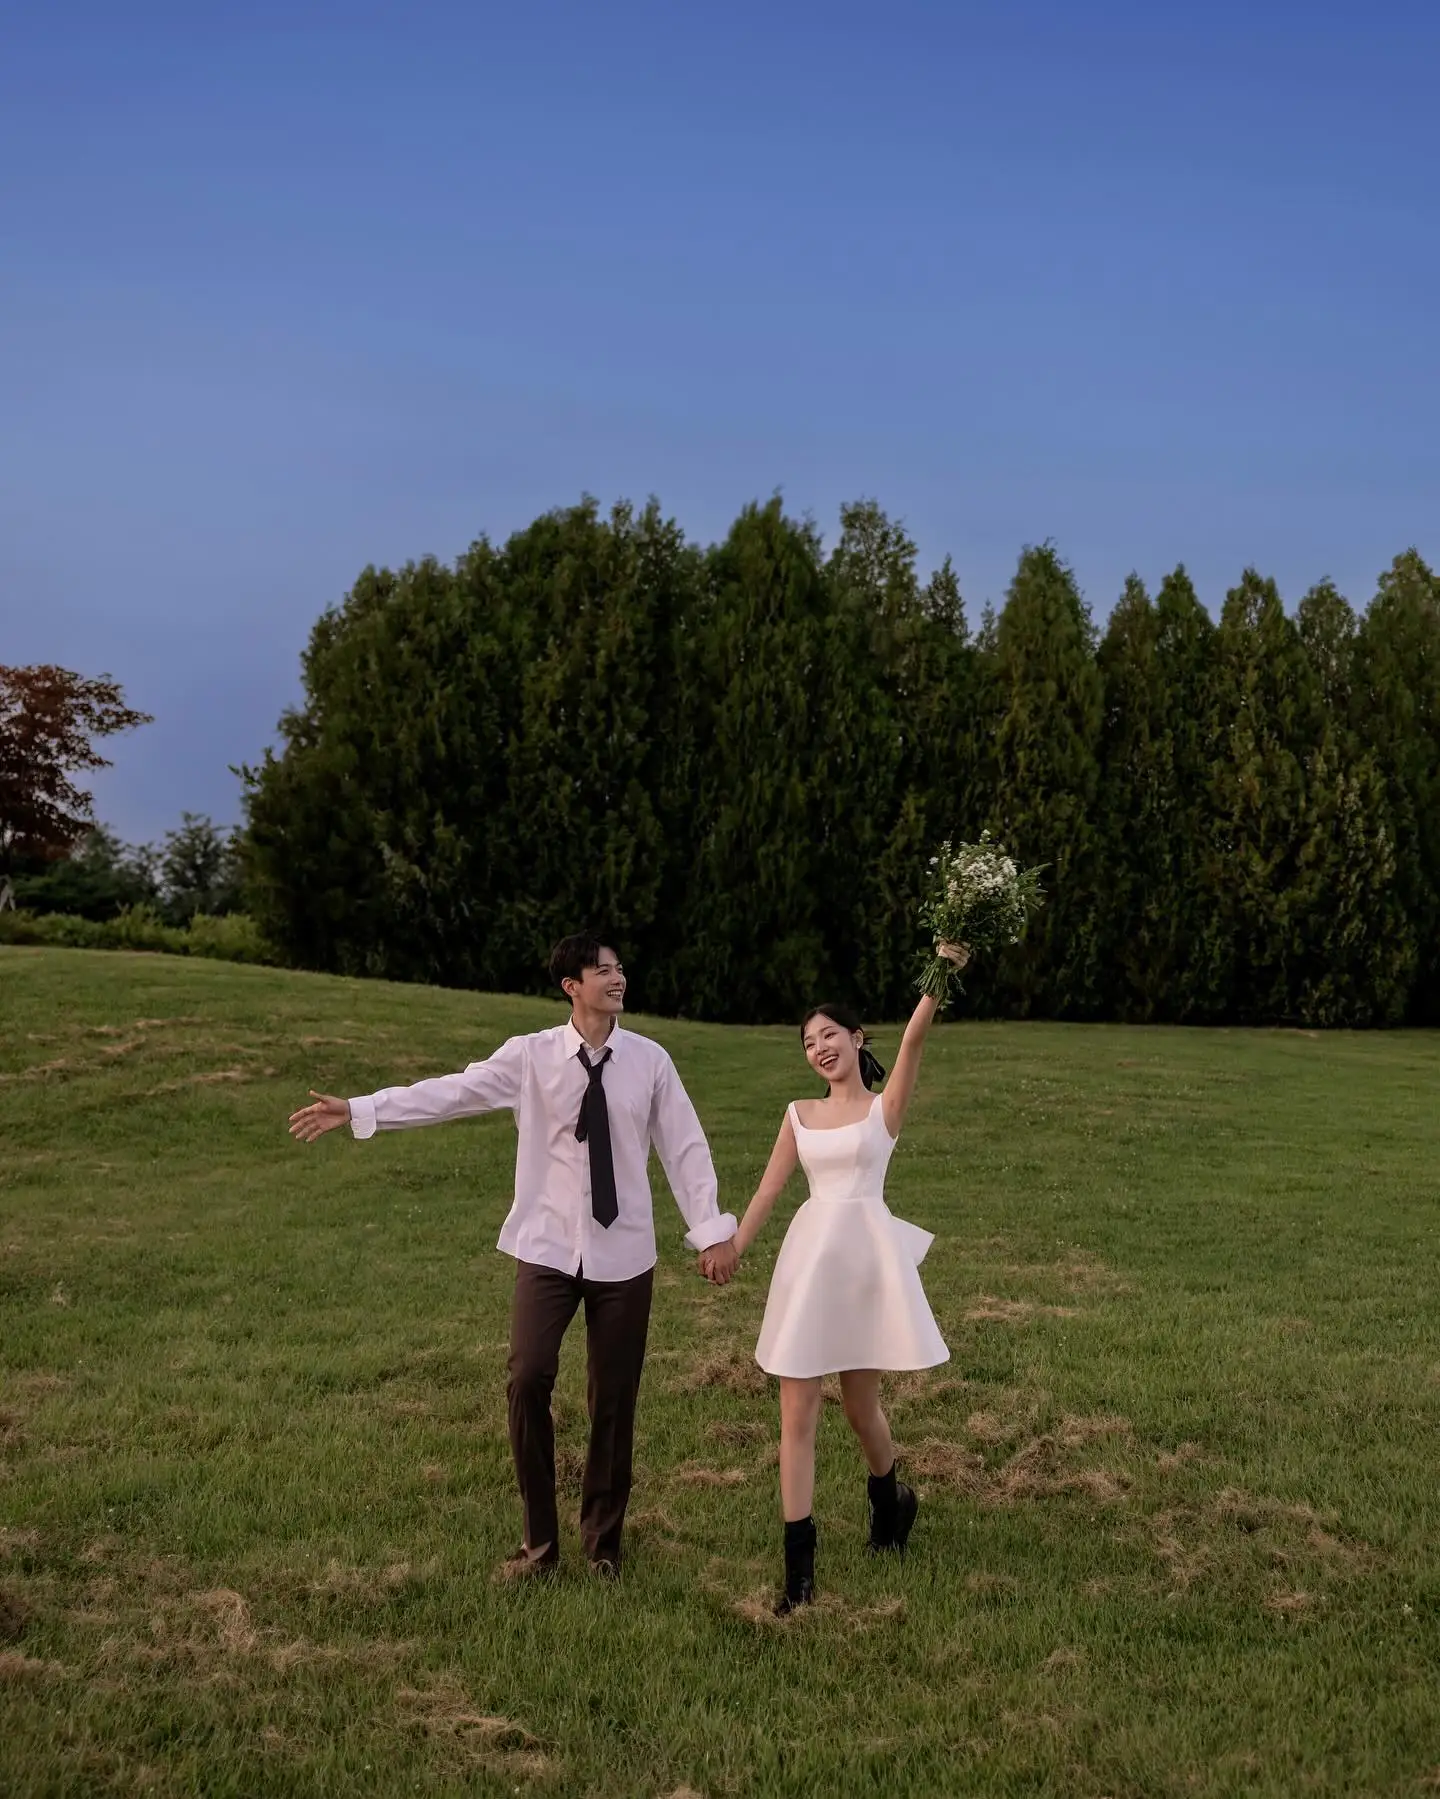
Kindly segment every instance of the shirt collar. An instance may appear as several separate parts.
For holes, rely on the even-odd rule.
[[[588,1054],[602,1053],[592,1051],[576,1028],[572,1016],[564,1027],[564,1036],[567,1058],[576,1059],[582,1047]],[[613,1057],[625,1033],[617,1019],[603,1048],[611,1051]]]

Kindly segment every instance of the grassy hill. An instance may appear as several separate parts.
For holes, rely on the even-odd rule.
[[[952,1024],[938,1030],[890,1182],[893,1209],[939,1234],[923,1272],[953,1360],[892,1383],[892,1422],[925,1507],[905,1566],[864,1556],[864,1469],[834,1406],[820,1439],[821,1604],[784,1626],[767,1615],[778,1562],[775,1398],[750,1360],[768,1275],[795,1193],[735,1287],[716,1293],[693,1276],[678,1215],[656,1182],[662,1247],[626,1577],[617,1589],[585,1578],[572,1531],[585,1433],[582,1335],[570,1338],[557,1401],[570,1569],[552,1589],[503,1590],[490,1573],[519,1535],[502,1395],[510,1265],[492,1249],[511,1186],[514,1134],[506,1116],[378,1140],[293,1146],[283,1120],[310,1086],[345,1094],[453,1068],[561,1015],[548,1004],[161,958],[0,949],[0,1790],[8,1795],[477,1793],[590,1795],[1418,1793],[1440,1765],[1440,1608],[1435,1461],[1440,1432],[1440,1043],[1432,1038]],[[748,1198],[787,1099],[810,1090],[794,1034],[630,1020],[672,1049],[705,1121],[730,1206]]]

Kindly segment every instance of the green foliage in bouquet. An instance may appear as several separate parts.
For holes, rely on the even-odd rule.
[[[1045,897],[1040,882],[1043,865],[1023,871],[986,830],[976,843],[942,844],[930,864],[926,893],[920,913],[921,923],[934,941],[964,944],[973,955],[991,952],[1019,941]],[[944,1003],[960,974],[954,963],[933,953],[926,960],[918,982],[920,991]]]

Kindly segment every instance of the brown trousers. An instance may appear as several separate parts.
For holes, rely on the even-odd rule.
[[[591,1431],[582,1489],[580,1528],[586,1558],[619,1560],[623,1524],[632,1482],[634,1417],[647,1338],[654,1270],[623,1282],[596,1281],[519,1261],[512,1305],[508,1389],[509,1433],[524,1513],[524,1544],[531,1559],[549,1561],[559,1554],[555,1452],[551,1399],[563,1336],[582,1302],[585,1313],[588,1369],[587,1400]]]

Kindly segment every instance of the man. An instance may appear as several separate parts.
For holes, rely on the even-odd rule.
[[[707,1278],[724,1285],[734,1272],[736,1220],[719,1212],[713,1162],[697,1116],[669,1056],[657,1043],[619,1027],[627,981],[615,950],[592,934],[562,938],[550,956],[550,972],[572,1004],[571,1018],[561,1026],[507,1040],[492,1056],[455,1074],[348,1100],[322,1095],[290,1117],[291,1136],[307,1143],[348,1121],[356,1138],[504,1109],[514,1111],[519,1136],[514,1200],[497,1246],[518,1261],[511,1316],[508,1389],[509,1434],[523,1507],[524,1542],[501,1568],[506,1578],[553,1571],[560,1559],[551,1399],[563,1335],[582,1304],[586,1319],[590,1440],[582,1491],[581,1538],[589,1565],[604,1578],[619,1576],[623,1522],[632,1482],[633,1426],[649,1322],[656,1246],[647,1156],[654,1144]]]

